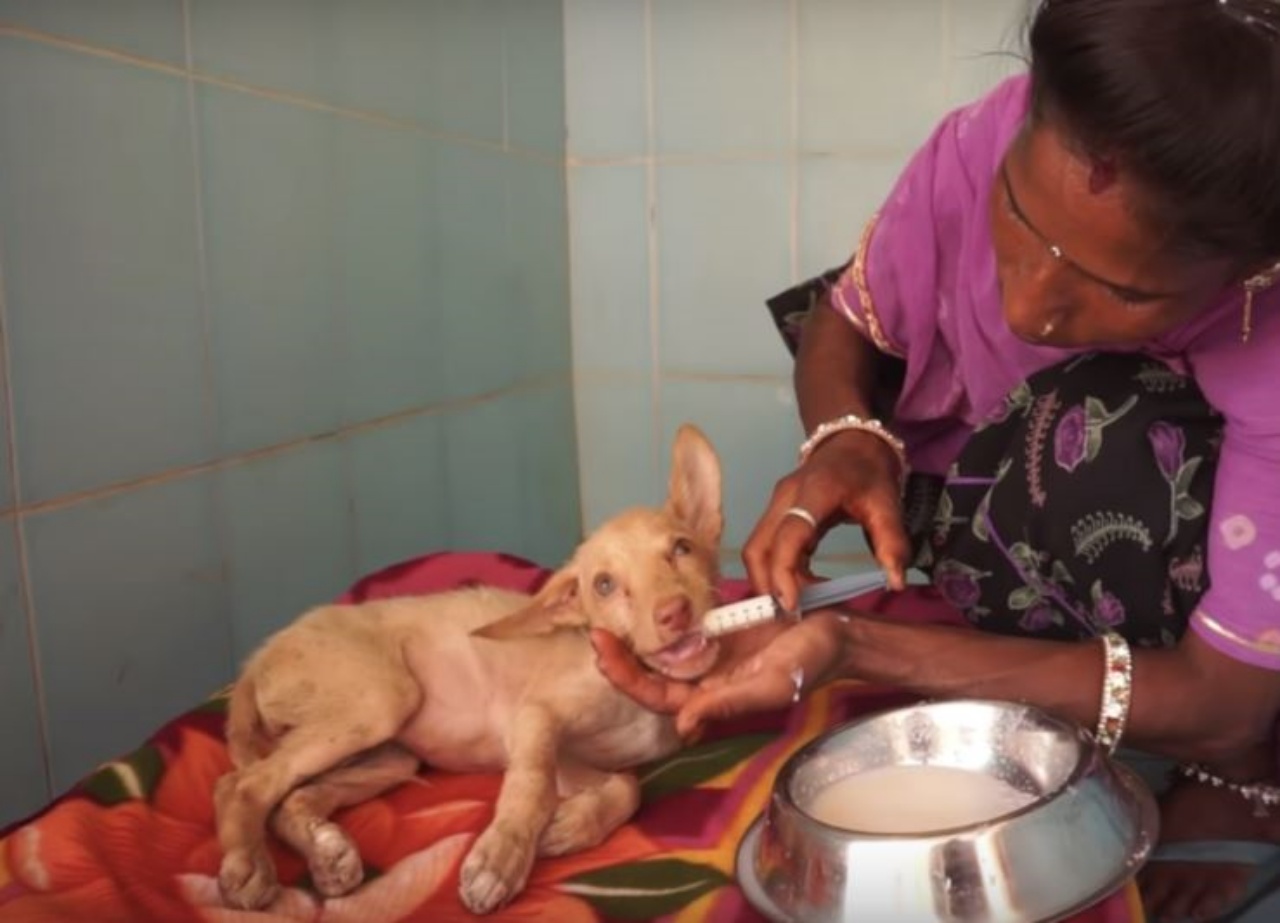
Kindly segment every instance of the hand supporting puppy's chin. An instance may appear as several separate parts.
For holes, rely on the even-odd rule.
[[[719,642],[705,637],[701,632],[693,631],[686,634],[660,650],[650,653],[637,653],[642,662],[651,669],[671,679],[686,682],[696,681],[711,671],[717,664],[720,652]]]

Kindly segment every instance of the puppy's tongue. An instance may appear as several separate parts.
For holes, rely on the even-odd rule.
[[[671,645],[655,653],[652,658],[660,665],[664,667],[674,666],[699,654],[707,647],[708,642],[705,636],[700,633],[695,632],[686,635]]]

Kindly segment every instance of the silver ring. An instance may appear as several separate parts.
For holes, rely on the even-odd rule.
[[[792,669],[790,675],[794,688],[792,699],[792,703],[798,703],[801,699],[804,680],[804,670],[800,666]]]
[[[816,531],[818,527],[818,523],[816,519],[810,512],[803,508],[798,506],[793,506],[784,511],[783,518],[790,517],[794,517],[800,519],[805,522]]]

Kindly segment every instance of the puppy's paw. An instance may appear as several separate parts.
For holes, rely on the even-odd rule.
[[[507,904],[524,888],[534,857],[530,838],[492,825],[479,837],[462,864],[459,893],[463,904],[474,913],[482,914],[491,912]]]
[[[581,793],[560,802],[552,818],[539,840],[538,855],[546,857],[562,856],[594,847],[604,840],[607,834],[600,820],[598,799],[591,797],[589,793]]]
[[[245,910],[258,910],[270,904],[279,894],[279,887],[273,862],[265,849],[260,847],[256,849],[238,849],[227,852],[222,861],[219,874],[219,887],[223,900],[229,907]]]
[[[363,863],[357,847],[342,828],[333,823],[324,823],[317,826],[312,833],[312,845],[307,857],[312,880],[317,890],[325,897],[338,897],[349,893],[359,886],[364,876]]]

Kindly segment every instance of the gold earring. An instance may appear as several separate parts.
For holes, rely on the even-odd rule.
[[[1248,343],[1252,333],[1252,314],[1254,297],[1256,293],[1270,288],[1280,277],[1280,262],[1267,269],[1250,277],[1243,282],[1244,298],[1241,331],[1241,343]]]

